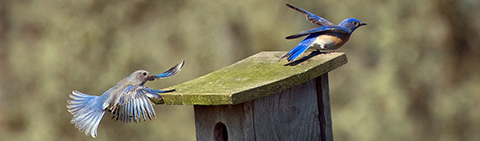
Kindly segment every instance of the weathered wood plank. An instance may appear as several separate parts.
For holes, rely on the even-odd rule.
[[[319,111],[316,104],[317,96],[316,85],[314,80],[311,80],[281,92],[254,100],[255,130],[256,140],[269,141],[269,140],[282,141],[312,141],[321,139],[320,124],[318,119]]]
[[[320,114],[318,116],[319,121],[320,125],[322,141],[333,141],[332,123],[331,114],[330,100],[329,91],[328,77],[328,73],[326,73],[315,79],[317,94],[317,99],[318,109]]]
[[[311,53],[305,53],[300,56],[309,59],[299,59],[295,62],[289,63],[284,59],[279,58],[287,52],[261,52],[236,63],[193,80],[169,88],[167,89],[175,88],[176,92],[162,94],[163,100],[154,102],[158,104],[179,105],[214,105],[237,104],[262,97],[287,89],[318,77],[321,75],[341,66],[347,62],[346,57],[344,53],[336,52],[324,54],[319,54],[315,52]]]

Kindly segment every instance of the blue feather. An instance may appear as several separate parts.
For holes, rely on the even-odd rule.
[[[318,34],[311,34],[297,45],[296,47],[291,50],[285,55],[281,58],[288,57],[287,60],[290,61],[294,60],[296,58],[301,54],[307,50],[312,44],[315,41]]]

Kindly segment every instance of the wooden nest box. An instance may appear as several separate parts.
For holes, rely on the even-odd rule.
[[[284,59],[279,58],[287,52],[261,52],[229,66],[190,81],[171,87],[176,89],[175,92],[163,94],[163,101],[158,103],[169,105],[194,105],[196,136],[199,141],[225,140],[234,141],[246,141],[289,140],[293,141],[308,140],[329,141],[333,140],[329,97],[328,72],[348,62],[345,54],[336,52],[330,53],[321,53],[315,52],[302,54],[296,61],[289,63]]]

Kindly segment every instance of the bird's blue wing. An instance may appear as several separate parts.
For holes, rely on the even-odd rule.
[[[183,61],[178,64],[174,66],[165,72],[164,73],[152,76],[153,79],[150,80],[165,78],[172,76],[176,74],[181,71],[181,70],[183,66],[185,61],[183,60],[181,60]]]
[[[156,116],[152,104],[148,98],[153,98],[159,100],[162,98],[158,93],[165,93],[175,91],[173,90],[159,90],[151,89],[145,86],[141,85],[130,85],[125,88],[122,94],[119,94],[120,98],[117,103],[114,103],[114,107],[112,109],[113,119],[120,120],[124,122],[137,122],[146,121],[147,118],[150,119]]]
[[[293,39],[308,35],[310,34],[324,32],[330,31],[331,32],[336,32],[349,33],[349,29],[348,31],[346,28],[339,26],[325,26],[323,27],[317,28],[300,32],[300,33],[295,34],[285,37],[287,39]]]
[[[295,59],[312,45],[313,42],[315,41],[318,34],[311,34],[301,42],[294,48],[287,53],[282,58],[288,57],[287,59],[289,62]]]
[[[120,97],[117,103],[114,104],[118,105],[122,105],[129,102],[130,101],[137,98],[146,96],[152,98],[159,100],[161,99],[161,96],[157,94],[160,93],[166,93],[175,91],[175,89],[167,90],[158,90],[149,88],[143,85],[128,85],[122,94],[118,94]]]
[[[133,99],[126,103],[122,105],[118,105],[111,111],[113,116],[112,119],[114,119],[122,121],[126,123],[132,122],[137,122],[146,121],[147,117],[150,120],[155,117],[156,117],[155,112],[153,106],[147,96],[146,95],[144,96]]]
[[[305,10],[301,9],[289,4],[285,4],[289,7],[306,15],[307,20],[314,24],[321,26],[333,26],[334,24],[329,21],[325,19],[315,15]]]
[[[143,90],[147,92],[147,94],[153,94],[162,93],[166,93],[175,91],[175,89],[167,90],[159,90],[147,88],[146,88]]]
[[[144,90],[148,92],[146,93],[147,97],[148,97],[152,99],[158,100],[162,100],[162,97],[157,93],[166,93],[175,91],[175,89],[167,90],[159,90],[147,88]]]

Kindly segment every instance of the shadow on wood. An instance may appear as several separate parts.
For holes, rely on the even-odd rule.
[[[323,53],[327,53],[325,52],[314,51],[312,52],[308,55],[299,59],[295,60],[294,61],[284,65],[285,66],[295,66],[315,56]]]

